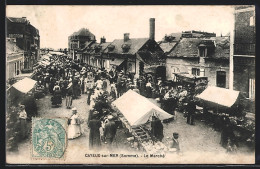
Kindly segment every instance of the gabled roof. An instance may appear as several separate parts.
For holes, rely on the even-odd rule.
[[[224,36],[226,37],[213,37],[208,39],[202,38],[182,38],[181,40],[172,51],[168,56],[173,57],[198,57],[198,48],[199,46],[214,47],[214,52],[207,56],[209,58],[225,58],[225,59],[229,58],[229,53],[230,49],[229,48],[229,44],[230,40],[228,36]]]
[[[230,37],[226,36],[224,37],[215,37],[210,39],[213,39],[215,42],[215,51],[211,57],[214,58],[223,58],[228,59],[230,56]]]
[[[23,52],[23,50],[19,48],[16,44],[17,43],[12,42],[8,40],[6,42],[6,54],[11,54]]]
[[[95,48],[100,44],[94,41],[91,42],[93,43],[90,43],[85,49],[84,47],[83,53],[89,53],[93,52]]]
[[[100,45],[100,43],[93,46],[91,51],[89,52],[93,54],[96,53],[95,50],[97,47],[100,47],[100,51],[96,52],[99,53],[105,50],[110,43],[111,45],[111,42],[104,42],[106,43],[101,43]]]
[[[194,57],[198,56],[198,47],[201,41],[201,39],[197,38],[182,38],[179,43],[178,43],[174,49],[168,56],[177,57]]]
[[[19,18],[11,17],[7,17],[7,20],[8,18],[10,22],[21,23],[26,23],[29,21],[25,18]]]
[[[109,49],[107,47],[104,52],[107,53],[124,54],[122,53],[127,54],[132,54],[132,55],[138,52],[138,50],[140,50],[149,39],[150,38],[134,38],[130,39],[128,41],[124,42],[124,39],[116,39],[109,45],[113,45],[114,47],[115,48],[111,51],[107,50]],[[128,51],[127,52],[123,52],[122,46],[124,45],[128,45],[129,46],[130,44],[130,47]]]
[[[178,42],[174,41],[176,42],[161,42],[159,45],[164,52],[164,53],[168,53],[169,52],[175,47]]]
[[[86,41],[83,48],[80,50],[84,51],[88,49],[94,42],[95,44],[95,41]]]

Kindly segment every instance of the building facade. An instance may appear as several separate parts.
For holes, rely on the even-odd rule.
[[[230,69],[232,75],[230,81],[232,86],[234,90],[240,91],[246,99],[244,101],[244,105],[246,105],[246,110],[250,112],[255,112],[255,57],[256,32],[255,23],[255,7],[252,5],[241,5],[235,7],[234,12],[234,29],[231,35],[232,42],[231,43],[231,48],[230,63],[231,71]]]
[[[88,46],[96,41],[95,37],[89,30],[85,28],[81,28],[79,31],[75,32],[71,35],[68,38],[68,48],[69,54],[75,61],[75,59],[78,60],[78,59],[81,60],[83,59],[82,56],[83,53],[82,53],[84,49],[88,47]]]
[[[21,70],[23,69],[24,63],[24,51],[19,48],[16,44],[16,39],[14,38],[7,38],[6,43],[6,78],[7,82],[10,78],[13,78],[21,74]]]
[[[255,6],[240,6],[235,8],[235,20],[234,43],[234,49],[233,60],[234,70],[233,68],[234,76],[234,80],[233,82],[234,90],[238,90],[244,93],[247,98],[251,99],[255,99],[255,45],[256,41],[255,20]],[[240,82],[243,81],[243,83]]]
[[[155,69],[160,66],[164,66],[165,62],[164,55],[163,51],[159,45],[155,40],[155,19],[150,17],[149,24],[150,30],[149,34],[149,38],[130,38],[130,33],[125,33],[122,39],[116,39],[111,43],[107,47],[102,54],[109,60],[110,67],[114,66],[119,70],[124,72],[133,74],[137,78],[144,73],[151,72],[155,73]]]
[[[226,88],[229,88],[229,45],[230,39],[229,35],[224,37],[199,38],[182,38],[175,47],[171,53],[167,55],[166,64],[166,69],[167,71],[166,76],[168,80],[176,80],[175,73],[186,73],[198,77],[208,77],[208,85]]]
[[[23,69],[32,70],[33,66],[37,61],[39,59],[40,53],[40,39],[39,30],[34,27],[34,26],[30,24],[29,20],[26,19],[26,17],[18,18],[10,17],[6,17],[6,23],[7,27],[6,36],[8,38],[15,38],[16,42],[16,44],[20,49],[24,51],[24,65]]]

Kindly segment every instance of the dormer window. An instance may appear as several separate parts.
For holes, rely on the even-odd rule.
[[[210,56],[212,52],[213,52],[215,48],[215,44],[214,41],[210,40],[205,40],[201,41],[201,42],[198,47],[198,53],[200,57],[206,57]]]
[[[131,46],[131,44],[123,44],[122,47],[123,52],[126,53],[128,52]]]
[[[95,46],[95,53],[101,52],[100,51],[102,47],[101,46],[97,46],[96,48]]]
[[[115,49],[115,46],[113,45],[109,45],[108,47],[108,51],[111,52]]]

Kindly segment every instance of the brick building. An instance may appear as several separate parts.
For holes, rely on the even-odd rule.
[[[33,64],[35,64],[39,58],[40,50],[40,39],[39,30],[34,27],[34,26],[30,24],[29,20],[26,19],[26,17],[18,18],[10,17],[6,17],[6,23],[7,27],[6,36],[8,38],[15,38],[16,42],[16,44],[20,49],[24,51],[24,60],[23,69],[27,69],[32,70]]]

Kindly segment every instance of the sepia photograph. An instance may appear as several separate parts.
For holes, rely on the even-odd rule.
[[[255,46],[256,42],[255,5],[84,5],[6,5],[5,25],[6,29],[6,84],[6,164],[146,164],[255,164]]]

